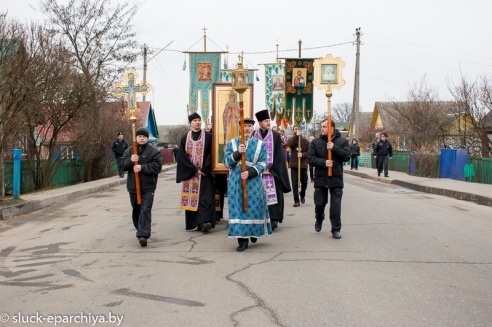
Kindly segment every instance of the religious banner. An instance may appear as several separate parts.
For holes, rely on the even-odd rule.
[[[283,98],[285,94],[285,65],[282,63],[276,63],[272,64],[265,64],[265,100],[266,106],[270,113],[270,117],[272,121],[275,120],[276,122],[281,121],[284,114],[284,103]]]
[[[209,97],[212,89],[212,83],[219,83],[220,63],[220,56],[222,52],[188,52],[190,60],[190,79],[189,102],[189,114],[197,112],[200,107],[201,109],[201,116],[203,121],[208,121],[210,113],[209,111],[211,100]]]
[[[312,119],[313,111],[313,90],[314,68],[313,63],[315,59],[285,59],[285,86],[286,100],[285,117],[289,125],[301,125],[305,115],[307,123]]]

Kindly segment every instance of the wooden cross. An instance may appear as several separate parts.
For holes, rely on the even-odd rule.
[[[145,97],[152,88],[153,87],[144,80],[139,85],[135,81],[139,76],[135,69],[131,68],[130,67],[124,75],[125,80],[128,82],[125,86],[118,82],[113,86],[112,91],[113,95],[120,98],[123,96],[127,97],[128,107],[127,112],[126,112],[128,116],[135,116],[135,112],[138,111],[136,97],[137,93],[142,93]]]

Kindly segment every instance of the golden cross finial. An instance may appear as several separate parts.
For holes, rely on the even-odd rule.
[[[205,26],[202,30],[204,31],[204,37],[206,35],[206,31],[207,29]]]

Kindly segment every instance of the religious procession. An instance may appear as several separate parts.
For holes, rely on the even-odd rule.
[[[346,84],[342,77],[343,61],[330,55],[320,59],[288,58],[272,64],[265,64],[265,109],[253,110],[253,88],[254,70],[244,69],[242,54],[235,69],[221,69],[218,64],[222,52],[207,52],[205,46],[204,52],[188,52],[191,69],[188,114],[189,131],[184,134],[173,150],[176,163],[176,183],[181,183],[181,200],[178,208],[184,211],[185,230],[209,233],[221,220],[228,223],[228,237],[237,240],[237,251],[242,252],[265,236],[269,236],[284,223],[285,196],[292,192],[295,208],[305,204],[309,178],[314,188],[315,212],[312,212],[315,232],[321,232],[328,203],[331,234],[334,239],[341,239],[341,206],[343,191],[343,164],[351,159],[351,151],[347,139],[342,137],[331,117],[331,92]],[[155,147],[147,142],[154,132],[140,126],[134,133],[137,144],[126,149],[119,164],[124,172],[128,172],[127,185],[132,207],[132,218],[138,241],[142,247],[146,247],[151,234],[151,216],[153,197],[162,160]],[[124,74],[128,85],[117,83],[113,89],[113,95],[127,98],[127,114],[135,131],[136,94],[141,93],[145,96],[152,86],[145,80],[138,84],[135,80],[138,75],[133,69]],[[303,127],[313,118],[313,86],[325,91],[328,99],[326,117],[321,123],[321,134],[316,138],[303,132]],[[285,135],[285,129],[291,129],[293,133],[290,139]],[[227,200],[227,213],[223,210]]]

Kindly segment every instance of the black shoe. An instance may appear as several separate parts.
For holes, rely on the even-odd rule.
[[[210,232],[208,231],[212,228],[212,224],[207,222],[207,223],[202,224],[201,232],[202,231],[204,233]]]
[[[145,237],[141,237],[138,239],[140,244],[142,247],[146,247],[147,245],[147,239]]]
[[[385,175],[384,177],[389,177],[389,175]]]
[[[303,197],[301,197],[300,200],[303,205],[305,202],[305,198]]]
[[[316,232],[320,232],[322,228],[322,221],[320,221],[316,220],[315,226],[315,230]]]
[[[378,173],[378,177],[382,176],[380,175],[382,174]]]
[[[300,203],[299,202],[295,202],[293,206],[294,207],[299,207],[300,205]]]
[[[250,239],[252,243],[256,243],[258,239],[259,238],[254,237],[250,237]]]
[[[247,238],[245,239],[238,239],[239,246],[237,247],[237,251],[240,252],[241,252],[247,249],[248,247],[248,240]]]
[[[342,238],[341,237],[341,235],[339,231],[335,231],[331,234],[333,234],[333,238],[338,239]]]
[[[271,222],[272,230],[272,231],[278,227],[278,222],[277,221],[273,221]]]
[[[314,180],[312,178],[310,182],[313,183],[314,183]]]

